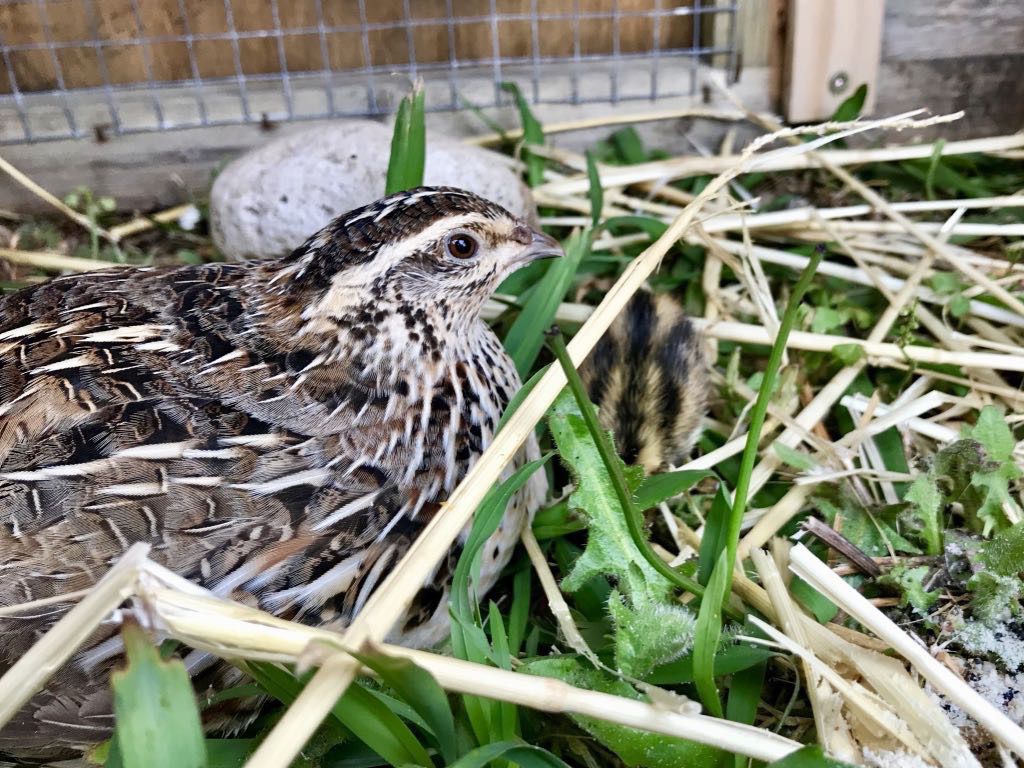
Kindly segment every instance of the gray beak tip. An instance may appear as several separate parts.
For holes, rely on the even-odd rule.
[[[532,234],[532,240],[527,250],[528,260],[531,261],[548,258],[560,257],[564,255],[564,251],[558,241],[554,238],[542,232],[534,231]]]

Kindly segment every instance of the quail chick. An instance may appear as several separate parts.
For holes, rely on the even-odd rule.
[[[619,453],[627,464],[639,464],[650,474],[684,462],[692,449],[698,435],[701,421],[707,409],[709,382],[702,340],[676,300],[667,295],[641,290],[636,293],[580,367],[580,375],[590,398],[598,407],[599,420],[604,428],[613,432]]]
[[[513,364],[479,315],[483,302],[506,275],[534,260],[561,254],[557,242],[480,197],[454,188],[421,188],[393,195],[339,217],[287,257],[268,262],[112,270],[54,280],[0,299],[0,605],[7,606],[89,588],[133,542],[149,542],[155,559],[216,593],[300,622],[344,628],[491,440],[501,410],[521,383]],[[99,633],[0,734],[0,752],[82,747],[108,737],[112,724],[107,676],[121,648],[114,629]],[[458,554],[454,551],[426,585],[392,639],[411,645],[430,645],[447,631],[447,578]],[[480,587],[485,591],[505,564],[529,509],[537,509],[547,488],[539,473],[510,504],[501,527],[486,547]],[[59,603],[29,616],[1,619],[0,672],[10,666],[68,607]],[[539,456],[532,439],[513,463]]]

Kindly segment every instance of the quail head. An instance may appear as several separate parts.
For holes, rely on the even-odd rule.
[[[276,261],[171,268],[124,268],[62,278],[0,298],[0,605],[8,606],[89,588],[133,542],[149,542],[155,559],[215,593],[297,621],[343,629],[488,444],[504,406],[521,383],[511,360],[478,315],[485,300],[505,276],[534,260],[560,254],[558,244],[491,202],[456,188],[421,188],[393,195],[339,217],[291,254]],[[108,736],[112,723],[106,677],[120,650],[115,628],[99,633],[0,734],[0,751],[92,744]],[[452,552],[419,595],[392,639],[412,645],[431,644],[447,631],[447,577],[458,553]],[[542,501],[546,482],[538,474],[510,504],[502,524],[486,548],[479,589],[487,589],[507,560],[527,513]],[[59,603],[26,615],[1,619],[0,672],[9,666],[70,606]],[[514,463],[539,454],[532,440]]]

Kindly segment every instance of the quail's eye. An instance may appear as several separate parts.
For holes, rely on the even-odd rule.
[[[446,246],[447,252],[452,256],[461,259],[467,259],[473,257],[479,249],[479,245],[476,239],[469,235],[464,233],[457,233],[447,237]]]

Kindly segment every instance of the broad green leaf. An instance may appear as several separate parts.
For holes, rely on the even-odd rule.
[[[981,410],[974,426],[967,430],[967,436],[979,442],[984,448],[989,459],[998,462],[1011,460],[1015,442],[1012,432],[1006,422],[1005,418],[995,406],[988,405]]]
[[[376,672],[384,683],[389,687],[422,718],[436,739],[438,750],[446,762],[454,761],[458,757],[458,752],[454,717],[446,695],[431,674],[407,659],[392,657],[376,653],[354,654],[363,664]]]
[[[124,768],[203,768],[208,765],[205,741],[195,697],[188,673],[180,659],[164,661],[143,630],[134,623],[126,623],[122,630],[127,660],[126,668],[113,672],[111,679],[114,693],[115,735],[120,764]]]
[[[953,295],[958,293],[963,290],[964,285],[958,276],[952,272],[936,271],[927,281],[932,289],[938,293],[944,295]]]
[[[853,766],[826,756],[819,745],[808,745],[785,757],[771,763],[765,768],[853,768]]]
[[[1024,571],[1024,523],[1019,523],[1011,527],[996,533],[991,540],[982,543],[979,548],[978,560],[992,572],[1006,577],[1017,576]]]
[[[971,300],[967,297],[963,295],[958,295],[951,298],[949,305],[950,314],[955,318],[960,319],[967,315],[971,307]]]
[[[860,117],[862,111],[868,94],[868,85],[865,83],[858,86],[855,91],[838,106],[831,118],[831,122],[846,122],[854,120]]]
[[[943,503],[942,495],[938,489],[934,478],[929,475],[919,475],[910,486],[905,498],[916,506],[918,517],[922,525],[922,534],[927,546],[928,555],[939,555],[942,550],[942,537],[940,521],[941,508]]]
[[[812,321],[811,330],[816,333],[827,333],[844,324],[848,318],[846,314],[826,306],[824,307],[818,307],[814,309],[814,316]]]
[[[784,444],[777,441],[772,444],[773,450],[784,463],[794,468],[804,471],[813,469],[816,465],[815,461],[811,457]]]
[[[719,648],[714,659],[714,676],[718,677],[735,673],[750,668],[776,655],[774,651],[763,647],[744,644],[727,644]],[[647,682],[660,685],[692,683],[694,679],[693,664],[692,653],[676,661],[658,667],[643,679]]]
[[[517,84],[510,82],[502,82],[501,88],[512,95],[518,108],[523,129],[523,153],[527,169],[527,182],[530,187],[535,187],[543,183],[546,160],[542,155],[531,153],[528,145],[544,145],[544,135],[542,125],[533,114],[528,103]]]
[[[812,587],[804,580],[794,576],[790,584],[790,590],[793,595],[801,604],[812,612],[819,623],[824,623],[834,618],[838,612],[838,607],[826,597]]]
[[[929,566],[910,567],[906,566],[897,566],[877,579],[878,583],[893,586],[901,592],[901,606],[909,605],[919,614],[926,615],[938,599],[939,595],[938,591],[926,591],[922,582],[932,570]]]
[[[723,754],[717,749],[686,740],[643,731],[584,716],[569,715],[574,722],[619,756],[626,765],[647,768],[679,768],[683,766],[716,766]],[[540,659],[525,663],[519,671],[529,674],[559,679],[574,686],[642,701],[642,696],[629,684],[602,671],[594,669],[575,657],[562,656]]]
[[[730,566],[727,550],[723,547],[716,562],[698,613],[693,647],[694,681],[705,708],[708,712],[717,717],[723,717],[721,702],[714,678],[714,657],[721,637],[722,621],[722,608],[728,581],[727,572]]]
[[[424,92],[422,82],[417,82],[410,94],[403,98],[397,114],[392,139],[390,159],[386,179],[385,191],[388,195],[422,185],[424,173],[426,150],[426,141],[424,111]]]
[[[854,343],[836,344],[831,351],[832,356],[838,361],[845,366],[851,366],[858,362],[866,356],[863,345]]]
[[[512,325],[503,342],[521,376],[525,377],[532,367],[544,343],[545,333],[552,325],[557,309],[571,286],[579,264],[590,248],[591,230],[582,231],[576,230],[564,244],[565,255],[550,262],[547,271],[525,303],[521,312]]]

